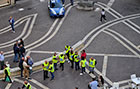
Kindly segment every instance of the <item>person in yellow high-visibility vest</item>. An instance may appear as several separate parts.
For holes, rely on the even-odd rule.
[[[89,60],[89,70],[90,70],[89,74],[92,73],[94,73],[94,69],[96,64],[96,61],[92,56]]]
[[[71,67],[73,70],[74,62],[74,56],[75,52],[74,54],[73,50],[70,50],[69,54],[69,58],[71,63]]]
[[[60,67],[62,67],[62,72],[64,69],[64,63],[65,61],[64,56],[65,58],[64,54],[60,54],[59,57]]]
[[[54,78],[54,65],[51,60],[49,63],[49,71],[52,77],[51,78],[52,81]]]
[[[66,50],[65,55],[66,53],[68,60],[69,58],[69,54],[71,47],[67,45],[65,47],[65,52]]]
[[[24,83],[22,87],[22,89],[26,87],[26,89],[32,89],[30,83],[29,83],[26,81],[24,81]]]
[[[84,75],[82,74],[85,73],[86,61],[87,60],[83,57],[82,56],[80,64],[82,69],[81,73],[80,74],[80,75]]]
[[[6,65],[4,65],[4,71],[5,77],[4,81],[8,81],[8,82],[12,83],[12,81],[10,77],[11,72],[10,74],[10,68]]]
[[[76,71],[80,69],[79,63],[80,59],[78,53],[79,52],[75,52],[74,59],[75,65],[75,69]]]
[[[55,71],[58,70],[57,67],[58,59],[56,54],[55,52],[52,58],[52,62],[54,63],[54,67]]]
[[[46,60],[42,65],[43,71],[44,81],[46,78],[50,78],[48,76],[48,68],[49,62]]]

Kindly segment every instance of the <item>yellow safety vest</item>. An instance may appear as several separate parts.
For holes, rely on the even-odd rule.
[[[75,62],[79,62],[79,58],[78,60],[79,56],[78,55],[74,55],[74,60]]]
[[[94,68],[95,66],[95,61],[97,60],[93,59],[94,60],[89,59],[89,67],[90,67]]]
[[[73,60],[73,57],[75,53],[74,54],[74,51],[72,55],[70,51],[69,55],[69,59],[72,60]]]
[[[10,72],[10,68],[8,67],[7,66],[4,70],[4,74],[6,69],[8,73],[8,75],[9,77],[11,73]]]
[[[26,84],[24,84],[27,89],[28,86],[29,84],[29,89],[32,89],[30,84],[28,83]]]
[[[58,61],[56,58],[58,57],[54,56],[53,57],[52,62],[55,63],[59,62]]]
[[[82,63],[82,67],[86,67],[86,59],[83,60],[82,59],[80,63]]]
[[[52,65],[49,65],[49,70],[50,72],[54,72],[54,64],[50,64]]]
[[[65,46],[66,52],[67,54],[69,52],[71,47],[69,46]]]
[[[43,66],[44,64],[43,70],[48,70],[49,61],[48,63],[47,61],[47,65],[44,61]]]
[[[65,62],[64,55],[63,56],[59,56],[60,62],[60,63],[64,63]]]

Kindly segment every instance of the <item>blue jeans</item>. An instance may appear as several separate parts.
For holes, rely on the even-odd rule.
[[[12,30],[15,31],[14,26],[14,24],[11,24]]]
[[[57,69],[57,63],[54,63],[54,68],[56,72]]]
[[[18,60],[18,53],[13,53],[15,54],[14,58],[14,62],[17,62]]]
[[[81,73],[85,72],[85,67],[82,67],[82,72]]]
[[[52,76],[51,79],[54,79],[54,72],[50,72],[51,76]]]
[[[93,72],[94,71],[94,67],[89,67],[90,72]]]

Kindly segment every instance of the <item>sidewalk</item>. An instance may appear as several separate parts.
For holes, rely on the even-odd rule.
[[[0,0],[0,7],[4,7],[5,6],[10,5],[10,0]]]

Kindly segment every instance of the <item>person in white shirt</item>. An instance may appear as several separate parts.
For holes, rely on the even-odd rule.
[[[4,58],[3,51],[0,51],[0,60],[1,70],[5,69],[4,68]]]
[[[102,18],[103,19],[106,21],[105,11],[106,10],[102,9],[101,14],[100,22],[102,22]]]

